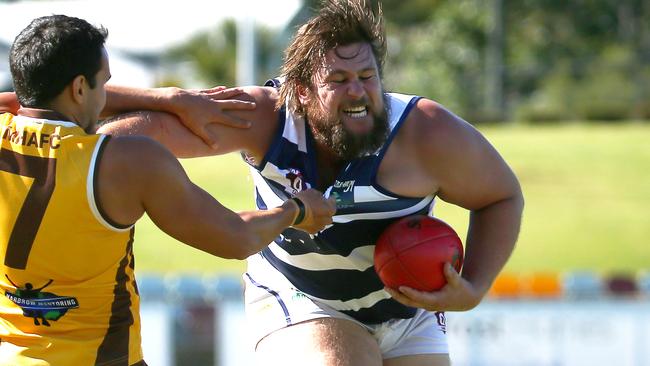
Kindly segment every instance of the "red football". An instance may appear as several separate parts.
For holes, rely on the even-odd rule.
[[[377,241],[374,253],[374,268],[382,281],[388,288],[397,288],[402,285],[425,291],[434,291],[443,287],[446,283],[446,279],[443,273],[444,263],[449,261],[458,273],[461,268],[463,260],[463,244],[454,229],[444,222],[438,219],[422,215],[415,215],[406,217],[395,222],[385,229]]]

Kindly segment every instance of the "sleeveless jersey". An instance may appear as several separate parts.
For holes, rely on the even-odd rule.
[[[379,185],[376,178],[379,165],[391,142],[419,97],[388,93],[390,134],[385,143],[376,153],[353,160],[340,173],[326,194],[337,196],[337,212],[333,219],[333,224],[314,236],[289,227],[272,243],[259,254],[290,281],[296,288],[312,298],[365,323],[379,323],[395,318],[409,318],[414,316],[416,309],[401,304],[390,298],[374,269],[373,256],[375,242],[381,233],[388,225],[402,217],[414,214],[430,214],[435,198],[431,196],[418,198],[404,197],[391,192]],[[257,208],[262,209],[277,206],[299,191],[314,186],[318,175],[315,159],[314,140],[304,118],[292,115],[285,106],[280,110],[278,131],[262,162],[249,161],[255,187]],[[253,282],[257,274],[248,272]]]
[[[119,226],[107,220],[96,203],[95,196],[96,177],[95,170],[108,136],[88,135],[77,125],[69,122],[14,116],[7,113],[0,116],[0,365],[132,365],[142,362],[138,295],[134,277],[133,228]]]

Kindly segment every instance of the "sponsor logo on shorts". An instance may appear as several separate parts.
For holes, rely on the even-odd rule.
[[[441,331],[446,334],[446,322],[445,313],[443,312],[435,312],[436,319]]]
[[[303,292],[297,291],[292,295],[292,300],[296,301],[305,300],[303,299],[308,299],[306,295]]]

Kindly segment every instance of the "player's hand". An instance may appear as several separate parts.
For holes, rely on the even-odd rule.
[[[408,306],[421,308],[430,311],[464,311],[469,310],[475,307],[480,303],[482,296],[474,287],[470,282],[463,278],[458,274],[450,263],[446,263],[444,267],[444,274],[448,283],[444,287],[437,291],[431,292],[420,291],[406,286],[400,286],[399,289],[391,289],[387,287],[385,289],[394,299],[403,304]]]
[[[208,146],[212,146],[217,141],[210,131],[206,130],[206,126],[212,123],[216,123],[237,128],[248,128],[252,125],[250,122],[228,113],[229,110],[251,110],[255,108],[255,102],[237,100],[232,98],[243,93],[243,89],[239,88],[227,88],[223,85],[208,89],[175,89],[173,100],[175,106],[174,111],[184,125],[203,140]]]
[[[313,189],[308,189],[298,192],[295,196],[303,202],[305,206],[305,218],[297,225],[293,225],[292,227],[305,231],[311,234],[317,233],[326,226],[332,223],[332,217],[336,211],[336,203],[334,197],[324,198],[322,193],[320,191]]]

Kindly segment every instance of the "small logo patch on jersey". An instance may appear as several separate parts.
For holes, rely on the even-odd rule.
[[[333,187],[339,190],[343,193],[351,192],[354,188],[355,182],[355,180],[342,181],[336,180]]]
[[[299,192],[308,188],[304,180],[303,174],[297,169],[290,168],[285,176],[290,182],[290,187],[293,191],[289,193],[295,194]]]
[[[354,199],[354,188],[355,180],[343,181],[336,180],[333,186],[330,194],[335,197],[337,209],[341,209],[353,207],[355,202]]]
[[[44,285],[34,290],[32,283],[26,283],[23,287],[17,286],[6,274],[5,276],[16,289],[15,294],[5,290],[5,296],[23,310],[23,316],[33,318],[34,324],[38,326],[42,325],[46,326],[50,326],[49,321],[56,321],[66,314],[68,310],[80,307],[79,306],[77,299],[69,296],[61,296],[47,292],[42,292],[42,290],[51,284],[54,280],[50,280]]]

